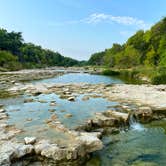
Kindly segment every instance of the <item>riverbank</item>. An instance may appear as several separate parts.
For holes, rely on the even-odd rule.
[[[102,74],[105,75],[112,76],[116,76],[124,80],[126,80],[126,83],[145,84],[149,83],[152,84],[157,85],[162,84],[166,84],[166,68],[164,67],[151,67],[147,68],[143,67],[136,67],[138,68],[122,69],[106,69],[108,68],[103,69]]]

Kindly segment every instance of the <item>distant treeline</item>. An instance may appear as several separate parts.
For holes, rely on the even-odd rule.
[[[35,45],[31,43],[25,43],[22,36],[21,32],[8,32],[4,29],[0,29],[0,69],[3,70],[7,70],[5,69],[12,70],[16,70],[24,68],[37,68],[51,66],[69,66],[80,65],[85,62],[80,62],[71,58],[62,56],[60,53],[52,51],[48,49],[44,49],[40,46]]]
[[[163,19],[153,26],[152,26],[150,30],[146,31],[140,30],[134,35],[128,39],[126,43],[122,45],[118,44],[113,44],[112,48],[108,49],[104,50],[106,51],[96,53],[92,55],[88,62],[89,65],[102,65],[114,68],[132,68],[137,66],[152,67],[166,67],[166,18],[163,18]]]

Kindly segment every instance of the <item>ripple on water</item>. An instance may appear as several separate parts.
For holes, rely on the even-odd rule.
[[[122,132],[119,134],[112,136],[104,138],[103,142],[104,141],[108,141],[109,140],[112,142],[101,151],[96,153],[94,153],[92,160],[87,163],[87,166],[94,166],[98,165],[103,166],[115,166],[119,165],[128,166],[133,166],[137,165],[146,166],[144,165],[153,166],[161,166],[166,165],[166,136],[163,129],[160,127],[155,128],[157,127],[148,126],[150,127],[144,126],[145,130],[130,130],[127,132]]]

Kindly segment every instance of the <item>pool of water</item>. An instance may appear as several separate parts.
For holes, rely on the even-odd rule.
[[[59,98],[59,96],[53,93],[54,94],[42,94],[38,96],[26,96],[26,95],[11,99],[7,99],[2,102],[5,106],[10,118],[9,117],[8,123],[12,125],[15,124],[17,128],[22,129],[25,131],[23,133],[19,135],[25,136],[29,135],[30,136],[38,136],[38,132],[36,131],[40,131],[40,137],[46,137],[46,136],[50,138],[54,137],[58,135],[58,139],[62,136],[60,134],[56,132],[51,128],[47,126],[46,120],[50,119],[51,116],[55,114],[58,118],[59,121],[65,126],[70,129],[73,129],[78,126],[82,124],[87,120],[93,116],[94,116],[95,112],[100,112],[108,110],[108,108],[112,107],[118,104],[117,102],[112,102],[100,97],[98,98],[89,98],[91,99],[85,101],[82,99],[85,95],[79,95],[77,96],[75,101],[73,102],[66,100],[68,99],[63,99]],[[33,101],[32,102],[24,103],[25,98],[26,99],[33,99]],[[49,104],[53,102],[56,102],[55,106],[52,106]],[[71,117],[67,117],[68,113],[69,114],[73,115]]]
[[[95,75],[84,73],[68,73],[70,74],[66,74],[59,76],[55,76],[57,77],[42,80],[34,81],[32,82],[36,82],[53,83],[84,83],[97,84],[101,83],[108,84],[115,84],[115,83],[119,84],[124,83],[122,80],[115,77],[112,77],[100,75]]]
[[[127,132],[122,132],[119,134],[111,136],[105,137],[104,136],[103,141],[105,144],[105,148],[101,151],[94,153],[92,159],[88,162],[86,166],[140,166],[162,166],[166,165],[166,136],[165,131],[166,121],[154,122],[145,126],[138,124],[132,128]]]

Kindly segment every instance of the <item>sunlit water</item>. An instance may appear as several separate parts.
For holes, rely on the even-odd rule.
[[[84,73],[69,73],[71,74],[66,74],[59,76],[55,76],[57,77],[41,80],[37,81],[33,81],[33,82],[37,82],[52,83],[82,83],[97,84],[101,83],[108,84],[112,84],[119,83],[117,84],[125,83],[122,80],[115,77],[106,76],[100,75],[95,75]]]
[[[38,96],[22,96],[19,98],[11,99],[7,99],[3,101],[0,102],[2,102],[6,105],[5,109],[6,109],[8,113],[10,118],[8,121],[9,124],[15,124],[17,128],[24,129],[25,132],[24,132],[18,136],[22,135],[22,137],[28,135],[39,136],[38,130],[40,133],[40,137],[49,137],[51,138],[57,136],[58,133],[53,129],[48,127],[49,126],[45,123],[47,119],[51,119],[50,118],[54,113],[57,116],[59,121],[65,126],[70,129],[73,129],[78,126],[82,124],[87,120],[93,117],[95,113],[96,112],[100,112],[108,110],[108,108],[112,107],[118,104],[117,102],[110,102],[103,98],[90,98],[89,100],[83,101],[82,99],[84,95],[81,95],[77,96],[75,101],[73,102],[66,100],[68,99],[63,99],[59,98],[59,96],[55,94],[42,94]],[[24,103],[25,98],[30,98],[34,100],[32,102]],[[55,106],[50,106],[50,103],[53,101],[57,102]],[[67,113],[72,115],[72,117],[66,117]]]

